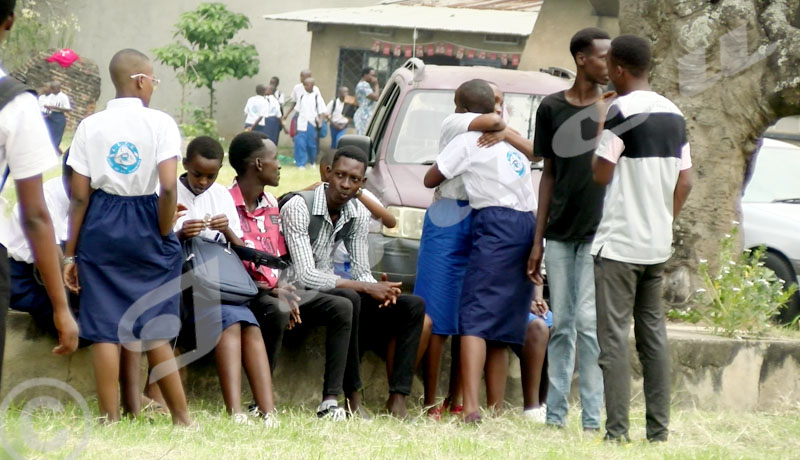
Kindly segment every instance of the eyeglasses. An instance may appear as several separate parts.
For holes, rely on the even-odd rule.
[[[136,78],[143,77],[148,79],[151,80],[154,88],[158,86],[160,82],[160,80],[156,78],[142,73],[138,73],[138,74],[131,75],[130,78],[134,79]]]

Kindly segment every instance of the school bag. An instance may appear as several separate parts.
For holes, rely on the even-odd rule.
[[[0,111],[2,109],[19,95],[24,93],[29,92],[35,96],[37,95],[36,91],[22,83],[14,77],[6,76],[0,80]],[[3,173],[2,180],[0,183],[0,192],[2,192],[10,173],[10,169],[7,165]]]
[[[209,239],[201,237],[195,237],[184,241],[182,245],[183,262],[183,273],[190,273],[193,280],[194,295],[202,295],[207,297],[214,292],[219,292],[220,301],[225,304],[241,305],[246,303],[258,294],[258,288],[230,243],[225,244]],[[213,271],[208,263],[216,259],[218,271]]]
[[[304,200],[309,211],[310,218],[308,230],[311,246],[313,247],[320,234],[322,226],[325,221],[323,216],[311,214],[315,192],[314,190],[290,192],[279,197],[279,209],[283,207],[289,200],[296,196],[301,196]],[[335,236],[335,243],[337,243],[350,235],[353,230],[354,218],[345,223],[339,232]]]

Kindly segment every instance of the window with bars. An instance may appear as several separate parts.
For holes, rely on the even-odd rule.
[[[368,50],[363,49],[341,48],[339,58],[337,78],[337,87],[346,86],[353,95],[355,87],[361,78],[361,71],[367,67],[375,68],[381,88],[386,84],[393,71],[405,62],[406,58],[402,56],[397,57],[392,55],[388,56]]]

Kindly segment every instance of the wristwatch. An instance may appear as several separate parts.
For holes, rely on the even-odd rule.
[[[64,256],[62,260],[62,265],[74,264],[76,262],[77,256]]]

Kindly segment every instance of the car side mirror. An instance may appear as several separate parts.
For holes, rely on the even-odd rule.
[[[370,166],[374,165],[375,161],[372,146],[372,139],[367,136],[351,134],[345,134],[338,140],[337,148],[341,148],[345,146],[354,146],[364,151],[368,157]]]

